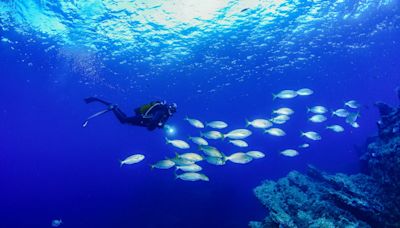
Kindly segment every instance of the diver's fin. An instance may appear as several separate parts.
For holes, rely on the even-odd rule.
[[[89,98],[85,98],[84,101],[88,104],[96,101],[109,106],[110,105],[112,104],[110,103],[95,97],[87,97]]]
[[[82,127],[86,128],[85,127],[87,126],[88,122],[88,120],[86,120],[83,124]]]
[[[88,97],[84,99],[85,103],[88,103],[86,104],[91,103],[98,100],[96,99],[98,98],[93,97]]]
[[[85,122],[84,122],[82,126],[85,127],[86,127],[89,121],[90,120],[94,118],[104,114],[112,110],[108,109],[105,109],[105,110],[100,111],[94,114],[87,118]]]

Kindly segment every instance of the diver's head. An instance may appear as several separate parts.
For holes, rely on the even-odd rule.
[[[170,113],[171,114],[175,113],[177,110],[177,104],[175,103],[170,104],[168,105],[168,109]]]

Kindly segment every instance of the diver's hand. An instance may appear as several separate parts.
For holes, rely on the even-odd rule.
[[[108,110],[113,110],[119,106],[115,104],[112,104],[108,106]]]

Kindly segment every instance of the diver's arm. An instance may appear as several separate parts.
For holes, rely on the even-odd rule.
[[[158,128],[164,128],[164,126],[166,123],[169,117],[170,116],[166,114],[162,116],[158,122]]]
[[[157,128],[163,128],[165,122],[168,118],[167,114],[161,109],[157,109],[159,110],[155,111],[152,117],[147,126],[148,130],[153,130]]]
[[[154,116],[154,117],[153,121],[158,125],[155,127],[162,128],[163,128],[165,124],[170,116],[168,110],[165,106],[163,106],[158,110],[157,114],[159,115]]]

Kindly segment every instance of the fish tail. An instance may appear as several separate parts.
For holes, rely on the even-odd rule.
[[[154,171],[154,165],[150,164],[149,165],[152,171],[153,169]]]
[[[120,166],[121,168],[124,164],[122,160],[118,161],[120,162]]]
[[[225,134],[221,134],[221,139],[223,142],[226,137]]]
[[[311,110],[310,107],[307,107],[307,112],[308,114]]]
[[[277,97],[277,95],[276,94],[272,94],[273,98],[274,101]]]
[[[248,127],[250,124],[249,120],[247,119],[245,119],[246,123],[246,127]]]
[[[220,152],[222,156],[222,158],[225,162],[227,160],[227,156],[222,152]]]
[[[336,112],[335,114],[335,111],[332,111],[331,113],[331,117],[335,116]]]
[[[166,137],[165,136],[166,144],[169,144],[170,142],[170,140]]]
[[[301,137],[304,136],[304,132],[302,131],[300,131],[301,135],[300,134]]]

